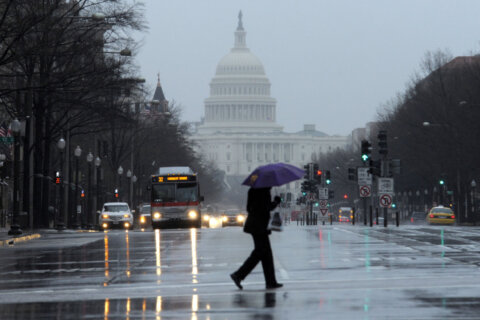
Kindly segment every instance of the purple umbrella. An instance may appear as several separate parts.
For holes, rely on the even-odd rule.
[[[268,187],[279,186],[290,182],[296,180],[303,178],[305,174],[304,170],[289,164],[281,163],[275,163],[273,164],[269,164],[256,168],[245,180],[242,184],[249,186],[253,188],[263,188]]]

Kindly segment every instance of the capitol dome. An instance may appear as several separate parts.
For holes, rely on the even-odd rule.
[[[253,131],[270,132],[279,132],[283,128],[276,123],[276,100],[270,96],[270,82],[267,77],[262,62],[250,50],[246,45],[246,33],[243,27],[241,11],[238,17],[238,25],[234,35],[234,47],[218,63],[215,74],[210,83],[210,95],[205,101],[205,113],[204,124],[199,128],[201,132],[249,132]]]
[[[218,64],[216,70],[216,76],[237,74],[240,75],[244,74],[247,75],[261,75],[265,76],[264,68],[260,60],[253,54],[252,54],[248,48],[241,48],[233,47],[231,52],[222,58]]]

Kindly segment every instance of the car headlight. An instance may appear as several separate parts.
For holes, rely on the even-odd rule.
[[[160,219],[161,217],[161,213],[159,212],[154,212],[153,217],[155,219]]]
[[[140,223],[144,224],[145,222],[146,224],[146,220],[145,216],[141,216],[140,219]]]
[[[109,217],[109,215],[107,214],[103,214],[102,217],[104,219],[108,219]]]
[[[210,218],[209,215],[204,215],[203,217],[204,221],[209,221]]]
[[[223,216],[222,219],[223,222],[227,222],[228,221],[228,217],[227,216]]]
[[[198,213],[194,210],[190,210],[188,213],[189,218],[194,219],[197,217]]]
[[[130,218],[130,214],[124,214],[123,217],[126,218]]]
[[[242,215],[238,215],[237,217],[237,221],[239,222],[243,222],[245,219],[246,218]]]

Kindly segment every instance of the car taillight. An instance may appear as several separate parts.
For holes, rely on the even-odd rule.
[[[451,219],[455,219],[455,215],[451,215]]]
[[[414,221],[413,216],[411,219],[412,224]]]
[[[432,214],[429,215],[430,218],[434,218],[434,215]]]

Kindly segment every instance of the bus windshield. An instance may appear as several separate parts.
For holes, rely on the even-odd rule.
[[[194,201],[198,201],[197,192],[197,184],[195,183],[182,183],[177,185],[177,201],[181,202]]]
[[[175,184],[154,184],[152,188],[152,201],[155,202],[171,202],[175,201]]]

